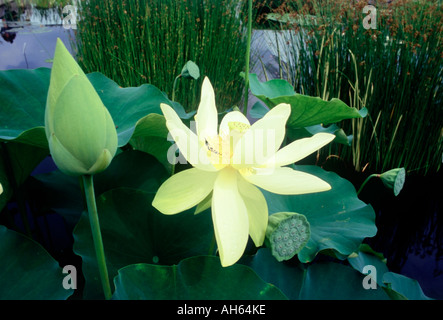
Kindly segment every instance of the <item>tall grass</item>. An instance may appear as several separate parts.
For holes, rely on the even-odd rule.
[[[397,167],[424,172],[440,170],[442,161],[443,145],[443,7],[441,3],[419,0],[397,0],[377,8],[377,29],[365,29],[363,25],[365,1],[333,0],[309,1],[289,0],[274,12],[280,13],[279,32],[286,38],[285,55],[292,57],[294,63],[282,63],[288,81],[292,83],[297,92],[321,97],[325,99],[340,98],[351,106],[358,108],[367,107],[370,116],[359,120],[345,121],[341,124],[345,131],[355,136],[352,147],[337,145],[329,152],[355,164],[356,171],[367,169],[382,171]],[[299,10],[288,10],[288,2]]]
[[[77,32],[78,59],[81,66],[88,72],[99,71],[112,79],[122,86],[138,86],[144,83],[150,83],[165,91],[171,98],[174,80],[188,60],[192,60],[199,66],[201,77],[197,81],[191,80],[179,81],[175,95],[175,100],[183,104],[188,111],[197,108],[201,85],[204,75],[209,77],[216,91],[216,99],[221,111],[239,103],[242,96],[244,84],[239,75],[244,69],[245,63],[246,41],[244,27],[238,13],[238,0],[213,0],[209,1],[197,0],[178,1],[174,0],[144,0],[136,1],[116,0],[110,1],[88,0],[80,2],[80,19]]]

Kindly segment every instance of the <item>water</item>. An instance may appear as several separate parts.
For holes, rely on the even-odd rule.
[[[7,10],[3,7],[0,11],[1,26],[0,49],[0,70],[17,69],[33,69],[41,67],[51,68],[57,38],[60,38],[68,49],[72,52],[72,43],[74,39],[74,29],[65,29],[62,25],[62,21],[56,11],[50,10],[45,13],[28,7],[26,11],[21,14],[14,10]]]
[[[443,177],[443,172],[430,173],[426,176],[419,175],[411,173],[407,175],[404,187],[396,198],[390,190],[385,188],[380,180],[373,179],[368,183],[359,196],[361,200],[372,205],[376,213],[377,234],[373,238],[367,239],[367,243],[375,250],[384,254],[387,259],[387,265],[390,271],[402,274],[418,281],[425,294],[431,298],[443,300],[443,200],[441,196],[443,190],[440,182]],[[352,173],[341,175],[352,182],[358,188],[361,184],[363,175]]]

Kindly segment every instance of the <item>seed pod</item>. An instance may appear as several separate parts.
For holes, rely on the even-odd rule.
[[[188,61],[184,66],[182,69],[181,73],[181,77],[186,78],[192,78],[195,80],[197,80],[200,76],[200,71],[198,66],[192,61]]]
[[[379,175],[379,177],[382,181],[384,185],[388,188],[393,190],[395,197],[399,194],[403,187],[405,182],[406,173],[404,168],[396,168],[383,173]]]
[[[266,246],[271,248],[273,256],[279,261],[289,260],[301,251],[308,241],[310,237],[310,227],[309,223],[304,215],[293,212],[279,212],[269,216],[265,242]]]

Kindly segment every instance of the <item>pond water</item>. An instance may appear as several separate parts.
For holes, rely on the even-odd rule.
[[[60,18],[56,12],[50,12],[44,16],[38,11],[27,11],[21,14],[8,13],[5,9],[0,11],[1,26],[0,49],[0,70],[15,69],[34,69],[40,67],[46,67],[51,68],[57,38],[60,38],[68,49],[72,52],[72,42],[74,39],[74,29],[66,29],[62,26]],[[7,17],[14,17],[16,20],[6,20]]]
[[[376,212],[378,232],[376,236],[368,241],[374,249],[384,253],[391,271],[403,274],[419,281],[425,293],[432,298],[443,299],[443,213],[441,196],[443,193],[441,188],[442,172],[426,177],[415,175],[407,177],[405,187],[398,197],[391,196],[377,180],[370,182],[360,196],[362,200],[372,204]],[[0,43],[0,70],[15,69],[32,69],[40,67],[52,67],[51,61],[55,49],[56,39],[60,38],[71,53],[75,34],[73,29],[64,29],[59,18],[44,18],[35,12],[27,16],[22,15],[12,22],[2,21]],[[76,265],[82,262],[72,252],[72,236],[66,232],[62,219],[55,214],[44,216],[37,228],[46,234],[41,242],[47,242],[48,236],[55,245],[51,253],[67,263]],[[267,72],[271,79],[278,76],[277,58],[268,44],[262,47],[262,51],[255,52],[267,66]],[[363,177],[352,172],[342,172],[336,167],[331,169],[352,182],[357,188],[363,181]],[[32,174],[38,174],[55,169],[53,162],[48,157]],[[260,75],[261,63],[257,63],[252,69],[263,81],[263,74]],[[256,97],[251,97],[252,102]]]
[[[435,299],[443,299],[443,200],[441,196],[443,192],[440,182],[443,178],[442,171],[424,176],[411,173],[407,175],[404,187],[396,198],[390,190],[386,189],[381,181],[376,179],[368,183],[360,195],[360,199],[372,205],[376,213],[376,223],[378,230],[376,236],[366,241],[373,249],[384,254],[390,271],[402,274],[418,281],[426,295]],[[344,177],[353,182],[357,189],[363,181],[359,179],[357,174],[353,173]]]

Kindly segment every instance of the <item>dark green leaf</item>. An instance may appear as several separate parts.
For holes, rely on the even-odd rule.
[[[163,115],[155,114],[149,114],[149,115],[139,120],[136,126],[136,128],[131,138],[130,143],[133,148],[150,154],[156,157],[156,159],[162,163],[170,173],[172,166],[168,158],[168,150],[171,148],[172,142],[168,140],[168,134],[169,132],[166,126],[166,121]]]
[[[118,269],[131,264],[144,263],[157,263],[163,265],[175,264],[184,258],[208,253],[213,235],[213,228],[211,216],[207,211],[195,216],[193,209],[174,215],[163,215],[151,206],[155,190],[149,193],[145,191],[123,188],[111,190],[103,193],[97,199],[98,212],[110,279],[117,275]],[[102,296],[89,221],[87,215],[83,214],[74,231],[74,251],[83,258],[83,270],[86,278],[85,297],[90,298],[98,298]]]
[[[422,290],[417,280],[407,277],[403,275],[391,272],[386,272],[383,276],[383,282],[388,288],[386,292],[397,299],[420,300],[429,300],[430,298],[425,295]]]
[[[186,259],[173,266],[159,266],[147,264],[137,264],[128,266],[119,270],[118,275],[114,280],[116,289],[113,298],[125,300],[160,300],[227,300],[284,300],[288,299],[275,286],[268,284],[258,277],[252,269],[243,265],[235,265],[225,268],[221,266],[219,258],[211,256],[199,256]]]
[[[40,68],[33,70],[14,70],[0,71],[0,98],[2,111],[0,115],[0,140],[13,140],[40,147],[47,148],[47,142],[44,130],[44,116],[51,69],[45,68]],[[154,86],[148,84],[144,84],[138,87],[122,88],[116,83],[99,72],[95,72],[86,75],[98,93],[102,101],[109,111],[117,128],[119,146],[127,145],[137,126],[142,125],[145,117],[152,113],[161,114],[160,103],[171,105],[182,119],[189,119],[194,113],[186,113],[179,103],[171,102],[164,93]]]
[[[389,296],[393,299],[399,299],[426,300],[430,298],[425,295],[422,290],[419,283],[415,280],[400,274],[394,273],[389,271],[386,265],[386,260],[381,253],[374,252],[368,245],[362,245],[356,253],[347,258],[353,268],[362,273],[365,266],[374,266],[376,271],[378,287],[379,286],[383,287]]]
[[[163,166],[152,156],[140,151],[128,150],[115,156],[109,167],[104,171],[94,176],[94,180],[95,192],[97,196],[105,192],[115,188],[124,187],[143,190],[154,194],[161,184],[169,176]],[[39,181],[38,190],[33,191],[41,194],[41,199],[47,199],[45,205],[63,217],[68,224],[71,231],[77,223],[83,210],[85,210],[85,206],[82,195],[78,178],[66,175],[57,170],[52,172],[39,175],[35,177]]]
[[[1,103],[0,124],[0,140],[15,140],[18,142],[23,142],[37,146],[47,148],[47,143],[44,128],[44,115],[50,76],[50,69],[46,68],[40,68],[33,70],[12,70],[0,71],[0,99]],[[33,132],[26,132],[31,129]]]
[[[344,265],[333,262],[318,262],[308,265],[302,264],[296,261],[291,261],[287,263],[279,263],[272,255],[268,248],[259,249],[256,255],[243,258],[240,262],[249,266],[265,281],[275,285],[291,300],[352,300],[389,299],[386,294],[379,286],[375,289],[364,289],[362,284],[364,276],[355,270]]]
[[[49,152],[48,149],[13,141],[8,143],[0,142],[0,183],[2,184],[4,191],[0,196],[0,211],[13,195],[14,190],[14,186],[18,189],[23,182],[27,179],[29,175],[40,162],[46,157]]]
[[[0,300],[65,300],[73,293],[73,289],[65,289],[63,286],[63,279],[68,275],[63,273],[57,262],[49,254],[46,250],[37,243],[30,239],[18,233],[0,225],[0,296]]]
[[[353,136],[351,135],[347,136],[344,131],[335,124],[325,127],[319,124],[320,125],[315,125],[307,127],[301,128],[287,128],[287,133],[288,137],[292,140],[296,140],[312,136],[320,132],[329,133],[336,135],[336,137],[333,141],[337,143],[343,144],[351,147]]]

